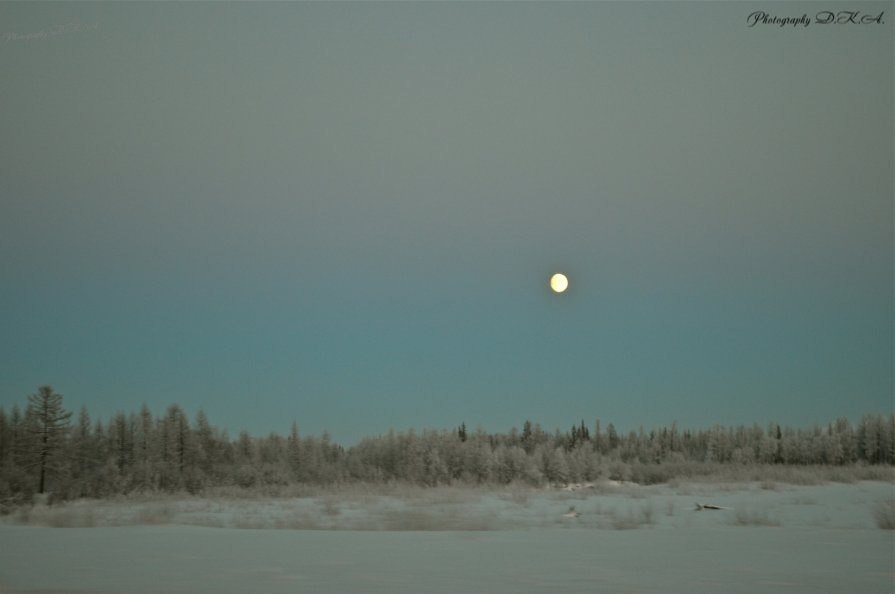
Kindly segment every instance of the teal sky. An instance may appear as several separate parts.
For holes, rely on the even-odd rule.
[[[294,418],[304,433],[328,431],[340,442],[395,429],[468,425],[503,431],[530,418],[551,429],[598,417],[625,429],[677,422],[684,427],[777,421],[798,426],[893,409],[893,3],[848,3],[849,9],[884,15],[885,24],[747,27],[747,14],[762,9],[784,18],[830,9],[830,3],[673,2],[657,3],[71,3],[0,3],[0,406],[21,403],[42,384],[53,384],[74,410],[84,404],[97,416],[136,410],[143,401],[159,414],[173,401],[231,431],[286,432]],[[546,281],[555,270],[568,273],[572,287],[563,295],[550,294]]]

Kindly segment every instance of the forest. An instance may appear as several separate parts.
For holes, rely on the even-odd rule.
[[[44,493],[53,500],[109,497],[137,492],[186,492],[196,494],[215,487],[261,489],[301,483],[323,484],[404,482],[418,485],[522,483],[537,486],[606,478],[650,484],[731,467],[758,468],[804,466],[836,468],[860,466],[869,469],[895,464],[895,414],[866,414],[856,426],[845,418],[807,428],[782,427],[778,424],[682,429],[676,425],[622,432],[611,423],[577,421],[567,430],[548,431],[528,420],[504,433],[488,433],[481,429],[469,430],[464,422],[454,429],[394,432],[365,438],[347,449],[334,442],[326,432],[319,436],[302,436],[295,421],[287,435],[252,436],[243,430],[234,438],[212,424],[201,409],[190,419],[181,406],[172,403],[161,416],[154,416],[146,404],[137,412],[118,412],[106,421],[92,418],[85,406],[76,415],[64,408],[62,396],[48,386],[41,386],[22,408],[15,403],[8,412],[0,406],[0,508],[8,509]]]

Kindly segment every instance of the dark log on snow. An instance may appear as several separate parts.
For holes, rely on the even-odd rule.
[[[700,511],[705,509],[712,510],[725,510],[731,508],[710,504],[704,504],[696,503],[696,511]]]

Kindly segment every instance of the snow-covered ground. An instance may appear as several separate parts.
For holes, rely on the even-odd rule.
[[[168,499],[152,501],[74,502],[15,514],[0,525],[0,592],[672,592],[895,592],[895,531],[879,529],[873,510],[895,498],[895,484],[867,482],[814,486],[688,483],[647,487],[602,483],[573,491],[559,490],[438,488],[372,493],[350,488],[298,499]],[[696,502],[728,509],[695,511]]]

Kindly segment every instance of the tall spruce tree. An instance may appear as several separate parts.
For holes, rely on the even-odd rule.
[[[0,406],[0,468],[2,468],[7,459],[11,457],[11,451],[12,439],[10,427],[4,409]]]
[[[62,395],[55,393],[51,386],[40,386],[37,394],[29,395],[26,416],[29,437],[26,454],[28,467],[37,469],[39,477],[38,492],[42,494],[45,490],[47,474],[57,468],[62,456],[64,441],[72,413],[62,407]]]

